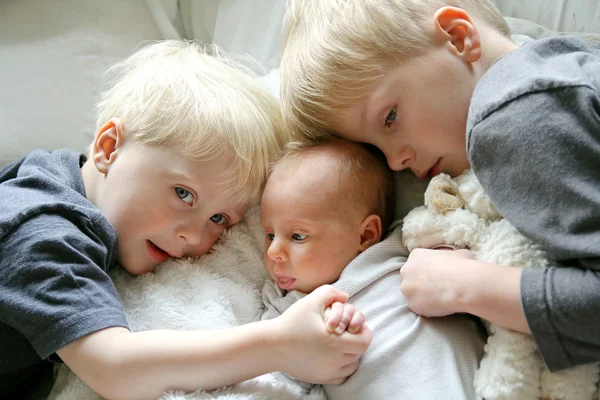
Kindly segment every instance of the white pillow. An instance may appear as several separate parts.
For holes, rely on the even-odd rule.
[[[94,1],[64,0],[16,0],[0,2],[0,166],[19,158],[36,148],[51,149],[68,147],[84,151],[95,133],[95,106],[101,87],[102,75],[108,66],[130,54],[138,48],[143,41],[161,39],[161,35],[143,0],[127,1],[114,0]]]

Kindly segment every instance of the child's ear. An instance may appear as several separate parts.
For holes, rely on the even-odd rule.
[[[115,160],[119,148],[124,144],[124,130],[122,122],[119,118],[113,118],[102,126],[96,135],[92,147],[91,157],[94,163],[99,172],[103,174],[107,174],[110,164]]]
[[[380,217],[373,214],[366,217],[361,224],[360,251],[365,251],[366,249],[379,242],[382,234],[382,225]]]
[[[467,12],[460,8],[447,6],[438,9],[434,15],[434,28],[436,37],[448,43],[452,52],[466,62],[471,63],[478,61],[481,57],[481,48],[480,35],[471,18]]]

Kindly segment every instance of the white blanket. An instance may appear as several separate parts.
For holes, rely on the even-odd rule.
[[[158,267],[154,273],[134,277],[119,269],[112,273],[116,287],[121,296],[132,332],[155,329],[173,329],[182,330],[227,328],[259,320],[263,312],[261,289],[267,277],[264,267],[262,252],[264,237],[259,218],[259,208],[254,208],[247,213],[243,221],[231,229],[220,241],[213,252],[199,259],[171,260]],[[320,400],[325,398],[321,386],[316,386],[308,393],[277,374],[267,374],[240,384],[210,392],[199,390],[192,393],[170,392],[164,394],[160,400],[219,399],[223,400],[252,399],[294,400],[299,399]],[[50,398],[60,400],[95,400],[101,398],[76,377],[66,366],[62,366]]]

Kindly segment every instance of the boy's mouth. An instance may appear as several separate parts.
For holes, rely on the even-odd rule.
[[[161,263],[167,260],[170,256],[169,254],[157,246],[152,242],[152,241],[148,240],[146,242],[148,251],[152,259],[159,263]]]
[[[440,174],[441,173],[440,166],[441,159],[439,159],[434,165],[427,173],[427,176],[431,178],[432,178]]]

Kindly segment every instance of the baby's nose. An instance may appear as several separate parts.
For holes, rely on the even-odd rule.
[[[283,247],[279,240],[274,239],[270,244],[267,250],[267,254],[270,259],[274,261],[282,261],[284,258],[284,254]]]

